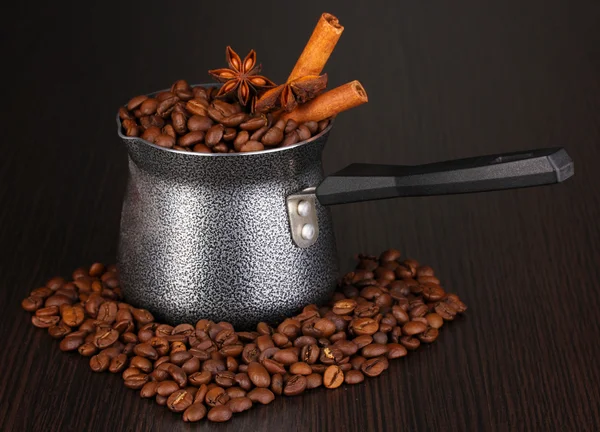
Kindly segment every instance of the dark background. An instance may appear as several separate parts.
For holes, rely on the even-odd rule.
[[[447,290],[457,292],[470,307],[465,318],[444,327],[438,342],[392,364],[383,377],[333,391],[317,390],[297,398],[284,398],[237,416],[227,425],[200,424],[206,430],[237,430],[596,430],[600,425],[599,309],[600,219],[600,4],[597,0],[465,1],[369,1],[361,2],[184,2],[23,2],[4,10],[1,30],[3,74],[0,233],[2,259],[0,273],[0,431],[191,430],[179,417],[123,388],[120,377],[90,372],[86,359],[58,352],[58,343],[30,325],[29,314],[19,309],[20,300],[52,275],[68,275],[76,267],[97,261],[114,262],[120,209],[127,168],[125,150],[116,135],[115,110],[133,95],[163,89],[181,77],[193,83],[208,82],[207,69],[225,66],[224,49],[229,44],[243,55],[254,47],[266,75],[278,82],[286,79],[322,11],[336,14],[346,29],[327,67],[331,87],[358,78],[369,92],[369,104],[339,116],[323,160],[328,173],[354,162],[415,164],[483,154],[564,145],[576,163],[576,177],[558,186],[483,194],[391,200],[340,206],[333,209],[339,254],[346,270],[357,252],[377,253],[391,246],[435,268]]]

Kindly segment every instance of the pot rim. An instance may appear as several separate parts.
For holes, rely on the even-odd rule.
[[[119,137],[124,140],[137,141],[141,142],[148,146],[167,152],[185,155],[192,157],[235,157],[252,156],[264,154],[270,154],[280,152],[284,152],[316,141],[324,135],[328,134],[334,124],[335,118],[331,118],[327,127],[322,131],[308,139],[286,147],[278,147],[270,149],[258,151],[248,152],[222,153],[201,153],[178,150],[162,147],[145,140],[140,137],[131,137],[127,136],[122,133],[122,122],[117,112],[116,118],[117,122],[117,132]],[[222,85],[218,83],[209,83],[207,84],[193,84],[192,87],[200,86],[205,87],[214,87]],[[170,88],[168,88],[145,94],[148,96],[154,95],[164,91],[170,91]]]

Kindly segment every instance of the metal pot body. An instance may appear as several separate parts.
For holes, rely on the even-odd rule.
[[[127,148],[129,159],[129,175],[122,211],[119,242],[118,265],[123,292],[127,300],[139,307],[147,308],[158,318],[170,323],[193,323],[202,318],[218,321],[228,321],[240,328],[248,328],[260,321],[273,322],[297,311],[306,304],[323,302],[335,288],[338,276],[335,240],[329,210],[316,202],[315,206],[318,222],[318,237],[312,246],[301,248],[292,240],[286,198],[306,188],[317,186],[323,179],[321,155],[329,133],[329,128],[309,141],[291,147],[254,153],[218,154],[201,154],[164,149],[140,139],[123,136],[118,130]]]

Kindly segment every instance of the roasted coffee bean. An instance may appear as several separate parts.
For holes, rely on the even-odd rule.
[[[68,335],[61,341],[59,346],[60,350],[65,352],[77,350],[84,342],[84,336],[75,336],[71,335]]]
[[[357,306],[357,302],[352,299],[343,299],[335,302],[332,309],[335,314],[340,315],[344,315],[351,314]]]
[[[407,354],[407,350],[405,346],[398,343],[391,343],[387,345],[387,358],[389,359],[393,359],[402,357],[406,355]]]
[[[416,335],[420,333],[422,333],[427,329],[427,325],[417,321],[409,321],[409,322],[403,325],[402,330],[405,335],[411,336]]]
[[[107,354],[101,353],[100,354],[92,356],[89,363],[91,369],[95,372],[102,372],[108,369],[111,359]]]
[[[272,375],[271,380],[271,386],[270,388],[273,393],[277,395],[281,395],[283,391],[283,379],[282,374],[278,373],[276,373]]]
[[[111,361],[109,365],[109,371],[113,373],[119,373],[123,371],[127,366],[127,362],[128,358],[126,354],[120,354],[115,357],[111,359]]]
[[[312,372],[310,365],[304,362],[298,362],[293,364],[289,367],[289,371],[291,374],[298,375],[304,375],[306,376],[311,374]]]
[[[296,129],[299,139],[299,141],[304,141],[310,138],[311,137],[311,133],[309,129],[303,124]]]
[[[162,396],[169,396],[177,391],[181,390],[180,389],[179,385],[174,381],[170,380],[167,380],[160,382],[156,389],[156,393]]]
[[[168,148],[172,148],[175,144],[176,141],[174,137],[164,134],[160,134],[155,138],[154,143],[159,146],[161,147]]]
[[[326,119],[318,122],[318,131],[321,132],[326,129],[329,125],[329,123],[330,123],[328,119]]]
[[[315,135],[318,131],[318,123],[314,121],[307,121],[309,122],[305,122],[303,125],[307,127],[312,135]]]
[[[214,379],[217,384],[222,387],[226,388],[231,387],[236,383],[235,380],[235,373],[231,371],[226,370],[226,371],[219,372],[215,374]]]
[[[162,129],[161,133],[165,135],[167,135],[175,139],[177,139],[177,132],[176,132],[174,127],[170,124],[166,124]]]
[[[344,382],[351,385],[360,383],[364,381],[364,376],[362,372],[358,370],[351,370],[347,372],[346,371],[344,378]]]
[[[288,119],[288,120],[285,127],[284,132],[287,134],[291,132],[296,130],[298,126],[298,124],[295,120],[291,119]]]
[[[239,151],[242,152],[251,152],[264,150],[264,146],[261,142],[249,140],[243,145],[241,147]]]
[[[171,411],[176,412],[180,412],[185,411],[188,407],[192,405],[193,397],[191,393],[185,389],[181,389],[173,393],[168,397],[167,402],[167,406]]]
[[[144,130],[148,129],[152,127],[156,127],[160,129],[165,126],[165,120],[161,117],[160,117],[155,114],[148,116],[144,116],[140,118],[140,123],[142,127]]]
[[[380,375],[388,366],[388,362],[387,358],[383,357],[376,357],[366,360],[361,366],[361,371],[366,375],[370,377],[374,377]]]
[[[266,405],[270,403],[274,400],[275,396],[271,390],[264,388],[256,388],[251,391],[247,393],[247,396],[252,402],[261,404]],[[301,377],[305,379],[307,378]]]
[[[213,422],[225,422],[231,419],[233,413],[229,406],[225,405],[219,405],[221,406],[216,406],[210,409],[207,416],[208,419]]]
[[[242,397],[238,397],[230,399],[230,401],[226,404],[233,413],[238,413],[246,411],[252,407],[252,400],[249,398],[244,396]]]
[[[65,322],[60,321],[58,324],[50,326],[48,329],[48,333],[51,337],[56,339],[60,339],[67,335],[71,332],[71,328],[64,323]]]
[[[138,108],[144,101],[148,99],[148,97],[144,95],[139,96],[134,97],[128,102],[127,107],[128,111],[132,111]]]
[[[282,147],[285,147],[293,145],[299,142],[300,138],[297,131],[293,130],[285,135],[282,145]]]
[[[283,131],[277,127],[272,127],[265,132],[261,139],[261,141],[264,145],[269,147],[278,145],[283,141],[284,135]]]
[[[204,371],[200,372],[196,372],[190,375],[189,375],[188,379],[191,384],[197,386],[199,386],[203,384],[207,384],[211,381],[212,377],[212,373],[209,371]]]
[[[240,112],[241,113],[235,113],[223,118],[221,121],[222,124],[227,127],[232,128],[238,127],[240,124],[248,120],[248,114]]]
[[[263,115],[255,117],[254,117],[240,124],[239,127],[243,130],[250,131],[254,131],[259,129],[265,126],[267,126],[268,122],[267,121],[267,117]]]
[[[361,352],[362,356],[366,358],[377,357],[387,354],[388,350],[387,345],[383,344],[373,343],[362,348]]]
[[[23,309],[29,312],[33,312],[40,308],[43,304],[44,303],[44,299],[42,297],[33,295],[28,297],[22,301],[21,305]]]
[[[60,318],[60,317],[56,316],[38,317],[34,315],[31,319],[32,324],[36,327],[41,328],[48,328],[55,325],[59,322]]]
[[[206,133],[205,138],[205,144],[209,147],[213,147],[218,144],[221,140],[223,136],[224,130],[224,126],[221,124],[216,124],[211,127]]]
[[[109,347],[119,339],[119,334],[116,330],[112,329],[108,329],[104,330],[97,332],[94,338],[94,343],[97,348],[101,349]]]
[[[147,99],[143,101],[141,105],[139,107],[140,110],[142,115],[146,116],[151,115],[156,113],[159,102],[156,99],[152,98],[147,98]]]
[[[273,360],[277,361],[285,365],[290,365],[294,363],[298,362],[298,348],[294,347],[295,348],[290,348],[279,350],[273,355]]]
[[[257,362],[250,362],[248,365],[248,370],[247,374],[252,382],[256,387],[268,388],[270,384],[270,377],[269,373],[265,367],[261,364]]]
[[[253,132],[250,136],[250,140],[259,141],[260,141],[269,129],[269,127],[268,126],[264,126],[259,129]]]
[[[200,402],[196,402],[188,407],[183,414],[183,420],[186,422],[195,422],[200,420],[204,418],[207,414],[207,410],[205,406]]]
[[[438,337],[439,334],[438,329],[431,327],[426,330],[426,331],[422,333],[417,336],[420,341],[426,343],[431,343],[435,341]]]
[[[323,376],[323,383],[325,387],[331,389],[339,387],[344,381],[344,374],[341,370],[339,366],[333,365],[327,368]]]
[[[377,332],[379,327],[378,323],[374,320],[370,318],[355,318],[351,323],[351,329],[354,334],[359,336],[364,335],[371,335]]]
[[[65,295],[61,294],[54,294],[46,299],[44,305],[46,307],[55,306],[59,307],[65,304],[69,305],[72,304],[73,300]]]
[[[144,384],[140,391],[140,396],[143,398],[152,398],[156,396],[157,392],[157,387],[161,384],[155,381],[151,381]]]
[[[205,399],[206,404],[212,407],[220,405],[224,405],[230,400],[229,396],[223,388],[216,385],[213,387],[211,389],[209,384],[209,389],[206,394]]]
[[[295,396],[303,393],[307,386],[307,378],[302,375],[293,375],[285,384],[283,392],[287,396]]]
[[[240,387],[236,386],[234,387],[230,387],[225,389],[228,396],[232,399],[240,397],[245,397],[247,392]]]
[[[417,338],[410,336],[404,336],[400,338],[399,342],[409,350],[415,350],[420,346],[420,342]]]

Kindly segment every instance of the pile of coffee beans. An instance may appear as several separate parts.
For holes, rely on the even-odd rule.
[[[379,257],[360,255],[356,270],[344,276],[328,304],[324,306],[308,305],[298,314],[273,326],[261,321],[254,331],[236,331],[230,323],[201,320],[194,325],[186,323],[173,326],[156,322],[150,312],[122,302],[117,269],[114,265],[107,267],[99,263],[75,270],[71,282],[57,276],[32,292],[22,303],[23,309],[33,313],[31,320],[34,326],[47,329],[50,336],[60,340],[59,349],[76,352],[88,358],[92,371],[120,373],[126,387],[139,391],[141,397],[150,398],[174,412],[183,413],[183,420],[193,422],[206,417],[213,422],[223,422],[257,404],[269,404],[278,396],[297,396],[308,390],[322,386],[329,389],[360,383],[367,377],[376,377],[388,368],[390,360],[402,357],[419,346],[436,341],[443,325],[465,311],[467,306],[455,295],[445,292],[431,267],[422,265],[411,259],[402,259],[398,250],[384,251]]]
[[[191,86],[184,80],[179,80],[172,85],[169,91],[160,92],[153,97],[142,95],[132,98],[127,105],[118,109],[124,135],[131,137],[139,137],[158,146],[178,150],[205,153],[227,153],[259,151],[272,148],[289,146],[306,140],[324,130],[329,125],[329,119],[318,122],[312,121],[299,124],[293,120],[276,120],[273,114],[248,114],[238,102],[231,103],[215,98],[218,88],[214,87]]]

